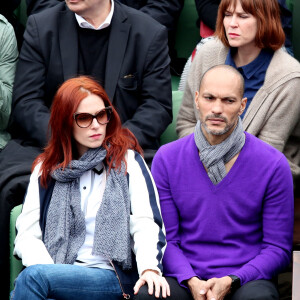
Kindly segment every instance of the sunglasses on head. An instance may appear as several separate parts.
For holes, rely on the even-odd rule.
[[[96,114],[94,115],[87,113],[74,113],[73,117],[77,125],[81,128],[86,128],[90,126],[95,118],[99,124],[103,125],[107,124],[110,120],[112,111],[112,107],[110,106],[108,106],[100,111]]]

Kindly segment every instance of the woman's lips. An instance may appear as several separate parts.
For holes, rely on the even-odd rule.
[[[90,138],[95,139],[99,139],[101,136],[101,134],[96,134],[91,136],[90,137]]]
[[[236,37],[240,36],[239,35],[235,33],[229,33],[229,36],[233,38]]]

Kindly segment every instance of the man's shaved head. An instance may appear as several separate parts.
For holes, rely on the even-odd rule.
[[[236,75],[236,80],[239,81],[239,92],[242,100],[244,93],[244,79],[240,72],[231,66],[227,65],[219,65],[212,67],[205,72],[202,77],[200,81],[200,84],[199,91],[201,87],[205,80],[206,75],[214,71],[214,72],[220,70],[225,71],[225,75],[228,71],[228,74],[232,75]]]

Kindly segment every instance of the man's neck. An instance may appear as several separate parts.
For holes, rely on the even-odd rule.
[[[81,15],[81,17],[82,17],[95,28],[98,28],[105,20],[109,14],[111,9],[111,1],[103,1],[96,10],[92,11],[85,15]]]

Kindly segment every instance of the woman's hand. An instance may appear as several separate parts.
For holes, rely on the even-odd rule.
[[[160,276],[157,271],[153,270],[145,270],[142,274],[140,278],[136,283],[134,287],[134,294],[137,294],[140,288],[146,283],[147,283],[148,287],[148,292],[151,296],[153,293],[153,285],[155,288],[155,297],[159,299],[160,293],[160,289],[162,292],[162,297],[165,298],[170,295],[170,289],[169,285],[164,277]]]

